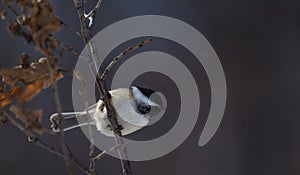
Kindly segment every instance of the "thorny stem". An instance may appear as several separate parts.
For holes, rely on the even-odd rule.
[[[49,145],[37,137],[29,130],[24,127],[15,120],[7,113],[2,111],[1,113],[7,118],[10,123],[16,127],[21,131],[28,137],[28,141],[35,143],[42,148],[54,154],[63,158],[65,157],[64,153]],[[71,154],[70,160],[73,164],[79,168],[80,170],[86,174],[90,174],[89,169],[83,165],[72,155]]]

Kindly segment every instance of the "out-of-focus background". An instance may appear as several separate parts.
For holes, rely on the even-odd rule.
[[[295,0],[230,0],[226,1],[216,0],[203,1],[189,0],[158,0],[146,1],[132,0],[128,1],[104,0],[95,22],[94,30],[95,34],[110,24],[132,16],[153,14],[169,16],[184,21],[199,30],[209,41],[217,53],[223,66],[226,77],[228,89],[228,96],[225,114],[222,122],[217,132],[211,141],[203,147],[198,146],[198,140],[206,120],[210,105],[210,88],[207,77],[203,68],[200,64],[196,64],[191,68],[196,76],[201,98],[201,109],[198,122],[192,133],[180,147],[163,157],[153,160],[141,162],[132,162],[133,173],[146,175],[155,174],[159,175],[168,174],[180,175],[184,174],[193,175],[250,175],[254,174],[265,175],[298,175],[300,171],[300,126],[299,110],[300,88],[299,54],[300,42],[300,2]],[[63,159],[52,154],[35,145],[28,142],[25,135],[8,123],[0,127],[0,174],[25,175],[39,175],[66,174]],[[31,45],[26,45],[21,38],[12,37],[6,29],[7,21],[0,21],[0,68],[10,67],[18,64],[19,56],[22,52],[26,52],[34,58],[38,58],[42,55]],[[170,53],[181,59],[194,59],[192,55],[180,46],[169,41],[154,38],[153,42],[130,55],[149,50],[158,50]],[[80,129],[66,133],[67,141],[76,156],[87,165],[88,158],[88,141]],[[42,108],[44,112],[43,123],[47,128],[51,125],[47,117],[56,110],[50,87],[37,96],[28,106],[32,108]],[[79,23],[76,11],[71,0],[54,0],[55,12],[64,22],[79,29]],[[170,114],[156,124],[132,135],[138,139],[152,138],[151,132],[158,136],[163,134],[169,130],[177,117],[171,115],[172,111],[176,111],[176,103]],[[72,111],[71,84],[73,78],[65,73],[65,78],[58,82],[63,111]],[[97,168],[98,174],[121,174],[121,167],[118,159],[106,156],[98,162]],[[71,31],[65,29],[54,35],[81,52],[85,44]],[[75,66],[77,58],[67,53],[60,63],[61,67],[69,69]],[[139,40],[125,42],[110,54],[109,59]],[[40,137],[59,148],[59,144],[55,137],[47,136]],[[90,4],[95,4],[97,0],[90,0]],[[8,20],[14,20],[11,15]],[[5,8],[1,3],[0,8]]]

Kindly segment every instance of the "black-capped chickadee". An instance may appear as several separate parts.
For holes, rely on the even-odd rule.
[[[120,88],[109,91],[113,105],[116,111],[118,124],[120,125],[122,135],[126,135],[132,133],[141,129],[149,123],[151,107],[156,107],[161,109],[160,105],[150,100],[150,96],[156,91],[149,89],[136,86],[133,86],[129,88]],[[61,113],[64,121],[64,131],[67,131],[71,129],[90,124],[95,125],[98,131],[107,136],[114,136],[110,123],[107,117],[107,112],[104,104],[102,100],[99,100],[97,103],[89,107],[88,111],[78,112],[71,112]],[[52,123],[52,130],[55,132],[60,132],[59,125],[59,117],[58,113],[54,113],[56,114],[51,115],[50,120]],[[80,122],[79,125],[77,121],[77,117]]]

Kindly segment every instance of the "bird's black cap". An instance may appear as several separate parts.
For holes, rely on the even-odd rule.
[[[150,98],[150,97],[154,92],[155,94],[155,91],[151,89],[146,88],[138,86],[134,86],[137,88],[141,91],[142,94],[149,98]]]

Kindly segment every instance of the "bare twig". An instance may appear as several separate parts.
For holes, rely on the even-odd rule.
[[[98,73],[96,79],[97,83],[100,88],[99,89],[101,93],[102,97],[102,99],[106,107],[107,111],[107,116],[110,122],[114,132],[116,144],[119,145],[123,145],[124,143],[120,129],[118,123],[115,110],[109,98],[106,93],[104,80],[106,76],[108,73],[117,62],[131,51],[138,48],[142,47],[145,44],[151,41],[151,40],[152,39],[148,38],[147,39],[135,45],[128,48],[119,55],[113,59],[113,60],[106,68],[102,74],[100,78]],[[132,174],[130,163],[127,156],[126,148],[125,146],[122,150],[118,149],[117,151],[118,151],[120,157],[124,175],[128,175]]]
[[[124,51],[121,53],[111,61],[111,62],[106,68],[103,72],[100,78],[104,81],[108,73],[119,60],[129,53],[129,52],[139,48],[152,41],[152,39],[151,38],[147,38],[147,39],[133,46],[129,47]]]
[[[95,8],[89,14],[85,16],[84,11],[84,3],[80,0],[73,0],[75,6],[77,10],[79,16],[81,27],[82,37],[85,43],[87,44],[89,53],[89,58],[88,63],[91,70],[93,74],[96,79],[96,83],[100,92],[102,101],[103,101],[105,106],[107,110],[107,117],[111,124],[115,137],[116,145],[123,145],[124,143],[122,137],[121,129],[118,124],[116,111],[115,110],[110,99],[110,95],[106,88],[104,79],[106,75],[117,61],[120,59],[130,51],[140,47],[147,43],[151,41],[151,39],[148,39],[134,46],[130,47],[113,60],[111,64],[107,66],[106,70],[105,70],[100,77],[97,70],[98,56],[97,51],[91,40],[91,26],[87,22],[89,17],[93,17],[99,8],[101,4],[102,0],[99,0]],[[128,175],[132,174],[130,163],[128,159],[126,151],[126,146],[121,150],[119,149],[117,150],[119,154],[124,175]]]
[[[59,114],[61,126],[60,124],[60,130],[62,131],[63,123],[61,112],[62,112],[61,107],[61,105],[58,93],[57,88],[55,73],[54,69],[55,59],[52,55],[50,51],[45,48],[39,47],[42,53],[46,54],[45,55],[48,59],[48,65],[49,71],[51,78],[51,82],[57,111]],[[64,136],[64,132],[60,132],[59,135],[61,143],[62,151],[60,154],[64,159],[66,167],[70,175],[73,175],[74,173],[71,162],[72,153],[69,150],[66,144]],[[29,138],[34,138],[33,140],[39,145],[45,148],[49,148],[49,150],[56,152],[52,149],[51,149],[44,144],[44,142],[39,142],[41,141],[37,140],[35,136],[28,131],[21,127],[23,126],[19,124],[13,120],[12,121],[12,122],[15,126],[24,131]],[[23,23],[19,21],[19,15],[17,11],[5,0],[3,2],[7,7],[16,17],[19,24]],[[24,12],[24,9],[22,9],[22,12]]]
[[[8,0],[4,0],[2,1],[7,8],[18,18],[19,16],[18,12],[6,1]],[[19,23],[21,22],[19,21],[18,21]]]
[[[89,58],[88,63],[92,72],[94,77],[96,77],[97,73],[98,72],[96,68],[98,64],[99,60],[98,56],[97,51],[91,39],[92,33],[91,35],[91,30],[88,29],[87,24],[87,19],[85,18],[84,11],[84,5],[82,1],[83,0],[73,0],[73,2],[75,6],[76,7],[80,22],[81,30],[81,36],[83,40],[87,45],[89,50],[89,54],[90,60]]]
[[[107,153],[112,152],[123,147],[127,146],[128,144],[129,143],[125,143],[122,145],[117,145],[107,150],[105,150],[99,154],[95,157],[93,159],[95,162],[99,160],[107,154]]]
[[[67,44],[66,44],[62,42],[58,39],[53,37],[49,37],[49,38],[59,45],[64,48],[71,53],[72,53],[76,56],[79,56],[80,55],[78,51],[77,51],[72,47]]]
[[[89,41],[89,40],[86,35],[86,20],[84,14],[83,8],[83,4],[82,0],[73,0],[74,5],[77,10],[77,11],[79,18],[81,29],[81,36],[84,40],[85,43],[88,43]]]
[[[96,164],[93,158],[94,153],[95,149],[94,142],[94,137],[90,123],[90,119],[89,117],[88,124],[88,130],[90,142],[89,149],[89,156],[90,160],[89,171],[90,171],[92,175],[94,175],[96,174],[95,170],[95,166]],[[86,114],[90,116],[89,110],[88,109],[89,105],[88,104],[88,100],[86,94],[87,90],[87,86],[85,81],[84,79],[79,72],[73,71],[73,75],[81,82],[83,90],[78,93],[82,96],[82,97],[84,101]]]
[[[104,81],[99,77],[98,72],[96,67],[98,59],[98,56],[95,48],[92,42],[91,41],[91,30],[88,30],[87,23],[86,19],[84,15],[84,11],[83,2],[79,0],[73,0],[75,6],[77,10],[79,16],[81,27],[81,31],[83,35],[82,37],[84,41],[87,45],[89,50],[89,58],[88,63],[91,70],[93,74],[96,79],[97,85],[103,101],[106,107],[107,111],[107,116],[110,121],[116,137],[116,145],[122,145],[123,143],[121,136],[121,132],[116,118],[116,113],[114,108],[111,103],[110,99],[108,96],[108,92],[105,87]],[[131,174],[131,167],[129,161],[121,156],[120,155],[120,159],[124,175],[126,174],[127,175]],[[123,154],[126,154],[125,150]]]
[[[110,152],[116,151],[117,150],[128,145],[128,143],[125,143],[121,145],[117,145],[107,150],[105,150],[99,154],[95,157],[91,159],[92,166],[96,166],[96,162],[102,158]]]
[[[80,0],[73,0],[75,6],[77,10],[80,21],[82,36],[82,38],[87,45],[88,45],[89,51],[89,57],[92,59],[89,59],[89,66],[95,78],[97,74],[96,64],[97,66],[98,55],[96,50],[92,42],[91,41],[91,35],[90,30],[87,29],[86,23],[86,19],[84,16],[84,11],[83,2]],[[90,162],[89,169],[92,175],[96,174],[95,172],[95,168],[96,164],[93,160],[92,158],[94,153],[94,140],[93,133],[92,133],[90,125],[88,127],[89,134],[91,139],[90,140],[89,152]],[[87,99],[85,99],[86,112],[87,111],[88,112],[87,107],[88,109]],[[83,83],[83,88],[86,87],[85,83],[84,85]]]
[[[16,127],[21,131],[28,137],[28,141],[35,143],[39,146],[46,150],[63,158],[65,157],[64,153],[49,145],[37,137],[29,130],[24,127],[10,116],[8,113],[2,111],[2,114],[7,118],[10,123]],[[70,159],[71,162],[76,166],[83,172],[86,174],[89,174],[89,169],[83,165],[73,156],[71,156]]]
[[[56,105],[56,109],[59,116],[60,130],[59,135],[64,156],[65,165],[70,175],[73,175],[74,173],[74,172],[70,163],[70,155],[71,155],[70,151],[67,147],[65,139],[63,130],[64,122],[63,118],[61,112],[62,114],[61,104],[57,88],[56,79],[54,68],[54,66],[53,66],[55,62],[53,57],[51,55],[47,55],[48,59],[48,61],[47,61],[50,74],[51,77],[52,89],[54,96],[55,103]]]
[[[102,100],[107,110],[107,117],[109,120],[111,124],[114,134],[116,145],[123,145],[124,143],[123,139],[122,138],[121,128],[119,127],[116,115],[116,112],[108,95],[106,90],[104,81],[100,78],[98,74],[97,73],[96,80],[96,81],[98,85],[100,93],[102,96]],[[126,146],[121,152],[118,148],[118,151],[123,171],[123,173],[124,175],[128,175],[132,174],[130,163],[128,159],[127,160]]]
[[[74,32],[77,36],[81,37],[81,34],[71,26],[67,24],[60,19],[60,22],[68,29]]]
[[[86,18],[93,17],[95,16],[100,7],[102,3],[102,0],[98,0],[97,4],[96,5],[93,10],[92,10],[85,16]]]

